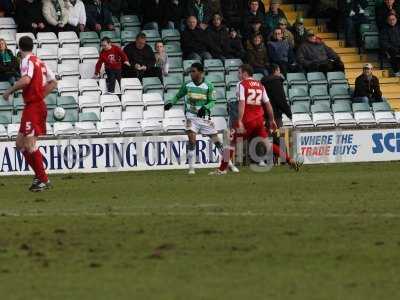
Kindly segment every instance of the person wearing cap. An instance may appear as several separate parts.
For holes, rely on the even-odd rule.
[[[291,46],[294,47],[294,37],[293,35],[287,27],[287,20],[283,18],[279,20],[278,26],[277,28],[281,29],[283,35],[283,39],[288,41]],[[268,40],[271,40],[272,37],[275,29],[269,34],[269,36]]]
[[[344,71],[344,66],[340,58],[331,48],[327,46],[316,37],[311,30],[307,35],[307,40],[298,48],[297,53],[297,63],[304,69],[308,72],[323,72],[325,73],[333,71]]]
[[[256,34],[260,34],[263,36],[264,40],[266,39],[267,35],[265,27],[263,26],[263,22],[261,18],[257,17],[252,17],[254,18],[250,19],[250,26],[248,30],[244,36],[244,39],[248,41],[252,36]]]
[[[373,75],[373,66],[369,63],[364,65],[362,74],[356,78],[355,84],[355,88],[353,98],[353,103],[358,103],[362,102],[368,104],[375,102],[382,102],[382,93],[380,89],[380,85],[379,80],[376,76]]]
[[[281,72],[286,75],[287,72],[295,72],[299,71],[296,64],[295,59],[293,48],[289,41],[283,38],[282,29],[276,28],[273,33],[271,40],[267,42],[267,48],[270,60],[270,62],[279,65]]]
[[[299,15],[296,19],[295,23],[292,26],[292,32],[294,39],[294,48],[297,49],[301,44],[301,43],[305,41],[307,37],[308,31],[305,27],[304,24],[304,19],[300,16]]]
[[[380,44],[382,49],[386,55],[389,59],[395,76],[400,77],[400,26],[398,22],[396,14],[390,14],[387,18],[387,23],[381,31],[380,34]]]
[[[271,0],[270,8],[268,12],[265,17],[264,23],[268,32],[272,32],[278,25],[280,20],[283,19],[287,20],[285,13],[279,8],[280,6],[280,0]]]
[[[247,51],[247,62],[253,67],[254,73],[261,73],[267,76],[268,74],[269,59],[266,47],[265,46],[263,38],[261,34],[256,34],[251,38],[251,42],[248,44]]]

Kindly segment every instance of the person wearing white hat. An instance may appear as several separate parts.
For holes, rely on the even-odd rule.
[[[363,73],[356,78],[355,85],[355,89],[353,97],[353,103],[364,103],[369,104],[373,102],[382,102],[382,93],[380,89],[379,79],[373,75],[373,67],[371,63],[366,63],[363,67]]]

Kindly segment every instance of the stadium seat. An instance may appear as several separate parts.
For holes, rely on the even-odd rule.
[[[154,91],[155,90],[160,91],[158,90],[163,90],[164,88],[159,78],[157,77],[146,77],[144,78],[143,79],[143,92],[146,93],[150,91]]]
[[[227,102],[226,97],[226,91],[225,87],[216,87],[215,89],[214,87],[214,92],[213,96],[216,101],[216,102],[221,103],[225,103]]]
[[[19,111],[23,110],[24,106],[24,102],[23,98],[21,98],[17,97],[19,98],[14,98],[12,103],[14,111]],[[46,103],[48,108],[50,108],[48,103],[47,102],[47,98],[53,94],[51,94],[46,97]],[[54,108],[53,106],[52,108]]]
[[[122,112],[122,120],[127,120],[132,119],[139,120],[143,119],[144,106],[128,106],[126,110]]]
[[[0,111],[12,111],[14,107],[13,106],[13,102],[4,100],[1,96],[0,98]]]
[[[94,79],[81,79],[78,84],[79,92],[80,95],[91,95],[99,97],[101,95],[101,91],[96,80]]]
[[[102,94],[106,94],[108,93],[107,88],[106,79],[103,78],[99,80],[99,85],[100,89],[102,92]],[[117,95],[121,94],[121,91],[120,86],[118,81],[116,81],[115,84],[115,89],[114,94]]]
[[[129,30],[123,30],[121,33],[121,45],[124,46],[131,42],[133,42],[136,38],[137,34],[140,32],[140,28],[129,28]]]
[[[80,63],[78,68],[79,72],[80,79],[92,79],[94,75],[95,71],[95,62],[86,62],[84,63]]]
[[[142,129],[141,120],[137,119],[128,119],[126,120],[121,120],[119,123],[119,129],[121,134],[125,134],[136,133],[142,132]]]
[[[307,74],[307,80],[309,84],[312,88],[313,85],[327,85],[327,80],[323,72],[310,72],[308,73]]]
[[[337,84],[348,84],[347,81],[345,74],[343,72],[337,71],[339,72],[328,72],[327,75],[327,80],[330,86]]]
[[[80,95],[78,99],[79,107],[82,111],[83,108],[99,108],[101,107],[100,102],[100,97],[93,95],[82,95],[81,97]]]
[[[64,48],[59,48],[58,51],[58,57],[61,63],[62,62],[66,60],[72,60],[76,61],[75,64],[79,64],[80,55],[79,50],[79,48],[71,48],[68,47]]]
[[[287,74],[286,78],[289,85],[289,87],[292,87],[294,85],[308,85],[307,79],[304,73],[287,73]]]
[[[1,81],[0,84],[0,94],[1,96],[4,92],[5,91],[9,88],[11,87],[10,83],[6,81]]]
[[[375,119],[372,113],[368,104],[364,103],[353,103],[352,107],[354,115],[354,117],[358,125],[375,125],[376,123]]]
[[[314,104],[311,106],[312,118],[313,122],[316,127],[331,127],[335,125],[332,115],[332,112],[330,106],[325,103],[316,103],[318,104]]]
[[[199,60],[184,60],[183,63],[183,69],[184,73],[189,74],[190,69],[192,64],[197,63],[201,63],[201,61]]]
[[[120,33],[116,31],[102,31],[100,34],[100,40],[104,38],[104,37],[108,37],[111,41],[112,43],[117,45],[121,45],[121,42]]]
[[[57,36],[52,32],[40,32],[38,33],[37,34],[37,41],[38,43],[40,48],[51,48],[58,49],[59,47],[59,42]]]
[[[335,103],[332,105],[333,115],[336,126],[355,126],[356,122],[352,114],[352,112],[351,107],[349,103]]]
[[[7,125],[7,124],[11,124],[12,122],[12,111],[0,111],[0,124]]]
[[[121,91],[123,94],[131,90],[137,91],[138,90],[142,90],[142,85],[139,79],[137,78],[122,78],[121,81]]]
[[[182,74],[170,74],[164,78],[164,84],[165,88],[168,92],[169,89],[178,89],[182,86],[183,82],[183,78]]]
[[[171,42],[171,43],[165,45],[164,47],[169,59],[174,57],[178,57],[182,58],[182,52],[181,48],[180,43],[175,42]]]
[[[121,100],[122,107],[125,108],[131,106],[142,106],[144,105],[141,94],[134,93],[128,92],[130,93],[124,94],[122,95]]]
[[[97,33],[92,31],[87,31],[89,32],[80,32],[79,37],[81,46],[84,47],[94,47],[98,49],[99,49],[100,40],[98,35]]]
[[[96,122],[100,121],[99,117],[96,113],[90,112],[88,113],[79,113],[78,117],[78,121],[81,122]]]
[[[146,133],[147,132],[159,132],[163,131],[163,114],[158,111],[154,111],[146,110],[143,115],[143,120],[141,124],[142,126],[142,131]]]
[[[232,71],[237,71],[239,68],[243,63],[241,59],[225,59],[224,64],[226,72],[230,73]]]
[[[65,109],[76,109],[78,108],[78,104],[76,99],[72,96],[61,96],[57,97],[57,106],[63,107]]]
[[[182,133],[186,131],[186,121],[183,109],[179,108],[173,108],[168,111],[166,111],[164,116],[163,123],[163,128],[165,132],[177,132]]]
[[[169,63],[169,75],[171,75],[173,73],[183,73],[182,58],[180,57],[171,57],[168,59]]]
[[[142,99],[145,106],[153,106],[164,105],[164,103],[163,99],[160,94],[156,93],[145,93],[147,94],[143,94],[143,98]]]
[[[77,122],[75,123],[75,127],[76,133],[82,136],[92,135],[96,135],[99,133],[97,128],[95,122],[86,121],[84,122]]]
[[[97,131],[98,129],[99,134],[106,135],[111,135],[120,134],[120,129],[118,121],[108,120],[106,121],[97,122]]]
[[[214,72],[225,72],[225,69],[222,60],[218,59],[208,59],[204,60],[204,66],[205,70],[207,73]]]
[[[153,30],[154,29],[150,30],[142,30],[142,31],[146,36],[146,40],[150,43],[155,42],[161,40],[161,38],[159,32],[157,30]]]
[[[211,110],[211,116],[219,117],[217,116],[224,117],[228,117],[227,105],[223,105],[219,104],[220,105],[216,104]]]
[[[46,121],[48,124],[52,124],[56,122],[54,118],[53,111],[54,110],[49,110],[47,116]]]
[[[58,74],[61,78],[63,80],[67,79],[74,80],[78,81],[80,79],[79,66],[79,61],[77,60],[75,61],[67,61],[69,62],[64,61],[64,62],[58,65]]]
[[[282,124],[283,126],[281,127],[285,128],[289,128],[293,127],[292,120],[288,118],[284,113],[282,116]]]
[[[64,32],[59,32],[58,34],[58,38],[60,46],[60,47],[65,48],[73,48],[79,50],[80,45],[80,41],[76,33],[76,32],[71,31],[68,31]]]
[[[87,60],[92,60],[90,61],[97,60],[99,57],[99,52],[97,48],[95,47],[80,47],[79,50],[79,57],[81,62],[83,63]]]
[[[226,118],[222,117],[212,117],[211,120],[213,122],[215,129],[219,132],[221,132],[227,129],[228,129],[228,127],[227,123]]]
[[[76,135],[77,133],[76,129],[74,128],[72,123],[66,122],[55,122],[53,125],[54,135],[57,136],[69,136]]]
[[[227,102],[236,102],[237,100],[237,96],[235,91],[227,91],[226,94]]]
[[[79,90],[79,85],[78,80],[68,79],[58,80],[58,92],[60,96],[68,95],[72,95],[73,96],[77,99],[78,98]]]
[[[107,112],[102,112],[100,117],[101,121],[102,122],[106,121],[110,121],[119,122],[117,121],[121,120],[121,112],[115,111],[105,111]]]
[[[378,124],[397,124],[397,121],[390,106],[387,102],[374,102],[376,103],[372,103],[372,108],[374,113],[375,119]]]
[[[304,127],[306,128],[310,127],[314,127],[314,124],[310,116],[308,107],[306,105],[298,103],[294,103],[291,107],[292,115],[292,123],[294,127],[298,127],[300,128]]]
[[[78,110],[76,109],[65,109],[65,116],[62,121],[63,122],[65,122],[74,123],[78,121]]]
[[[7,134],[10,139],[13,139],[17,136],[19,132],[20,125],[19,123],[15,123],[13,124],[9,124],[7,127]]]
[[[9,135],[8,134],[6,127],[2,124],[0,122],[0,139],[4,139],[8,138]],[[0,121],[1,119],[1,114],[0,116]]]
[[[107,111],[114,110],[122,111],[122,107],[121,102],[117,95],[113,95],[109,94],[110,95],[101,95],[100,98],[100,104],[103,111]]]
[[[237,72],[230,72],[229,74],[225,76],[225,80],[227,90],[234,89],[239,81],[238,74]]]
[[[6,31],[10,33],[15,35],[15,34],[17,30],[17,26],[15,22],[14,18],[10,17],[4,17],[4,16],[0,18],[0,31]]]
[[[351,99],[351,96],[349,92],[349,88],[347,85],[343,84],[336,84],[332,86],[331,86],[329,90],[329,93],[333,102],[334,102],[337,100],[347,100]]]
[[[324,100],[330,101],[330,96],[328,95],[327,84],[323,85],[319,85],[312,85],[310,88],[309,93],[311,98],[314,103],[319,101]]]
[[[120,23],[123,30],[135,28],[139,28],[141,27],[141,23],[137,15],[122,15],[120,19]]]
[[[214,87],[225,87],[225,77],[223,72],[214,73],[214,72],[205,76],[206,80],[212,83]]]
[[[162,40],[166,43],[174,41],[180,41],[180,34],[178,30],[174,29],[163,29],[161,32],[161,36]]]
[[[310,97],[308,94],[307,87],[303,86],[294,86],[296,87],[291,87],[289,90],[289,99],[291,103],[295,102],[296,101],[310,101]]]
[[[38,48],[37,51],[37,55],[41,60],[46,62],[47,64],[47,61],[56,61],[54,62],[58,63],[58,49],[60,48]]]

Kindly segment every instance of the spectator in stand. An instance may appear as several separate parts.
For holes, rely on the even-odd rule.
[[[45,23],[42,12],[42,2],[39,0],[17,0],[16,5],[16,9],[15,20],[18,25],[18,32],[31,32],[35,34],[38,32],[44,31],[46,28]]]
[[[247,51],[247,60],[249,64],[253,67],[255,73],[261,73],[267,76],[268,74],[269,59],[262,35],[260,34],[255,34],[251,39],[251,41],[248,46]]]
[[[364,23],[369,23],[367,16],[366,9],[368,5],[368,0],[347,0],[345,10],[346,20],[345,24],[346,30],[345,29],[346,47],[353,47],[355,46],[359,47],[361,42],[360,31],[360,25]],[[354,40],[356,42],[354,45]]]
[[[0,17],[12,17],[14,13],[14,4],[12,0],[0,0]]]
[[[162,80],[161,68],[155,66],[156,64],[156,58],[154,53],[151,47],[147,44],[146,35],[143,33],[139,33],[136,37],[135,41],[130,43],[125,46],[124,51],[128,58],[131,67],[124,70],[124,77],[132,78],[136,77],[141,80],[145,77],[158,77]]]
[[[381,5],[376,7],[376,18],[375,18],[378,28],[381,29],[385,26],[387,18],[389,14],[396,14],[398,17],[400,14],[400,6],[398,1],[392,0],[384,0],[384,1]]]
[[[280,0],[271,0],[270,8],[268,12],[265,16],[265,20],[264,22],[268,33],[272,32],[275,28],[277,28],[279,23],[281,19],[285,19],[287,21],[286,15],[285,14],[280,8]]]
[[[113,16],[120,17],[122,11],[123,12],[126,14],[130,14],[128,13],[127,12],[128,6],[128,2],[137,2],[139,1],[120,0],[107,0],[106,2],[108,7],[111,12]]]
[[[240,28],[242,24],[242,13],[245,7],[247,7],[247,1],[245,5],[244,2],[236,0],[221,0],[221,10],[223,13],[224,18],[228,27]]]
[[[107,6],[100,0],[92,0],[86,5],[87,25],[87,29],[94,31],[99,32],[103,30],[114,30],[114,26],[111,13]]]
[[[390,14],[387,18],[387,24],[383,28],[380,33],[380,42],[382,50],[385,52],[389,59],[395,76],[400,77],[400,27],[398,23],[397,16],[394,14]]]
[[[208,34],[204,30],[197,26],[197,20],[195,16],[190,16],[187,20],[187,27],[183,32],[181,36],[181,45],[184,59],[202,60],[209,59],[214,58],[210,52],[216,53],[220,49],[216,49],[212,43]]]
[[[47,30],[55,33],[56,34],[61,31],[65,31],[69,16],[63,0],[43,0],[43,6],[42,8],[43,16],[47,24]]]
[[[125,53],[117,46],[113,45],[108,37],[104,37],[101,42],[102,49],[97,63],[96,62],[95,75],[97,79],[100,75],[100,72],[104,63],[105,67],[105,72],[107,76],[106,82],[107,86],[107,91],[114,94],[115,90],[116,81],[120,82],[121,78],[122,64],[130,66],[128,59]]]
[[[344,71],[344,66],[340,58],[331,48],[327,46],[316,37],[311,30],[308,34],[307,40],[298,48],[297,53],[297,63],[304,69],[308,72],[315,72],[319,71],[325,73],[333,71]]]
[[[207,29],[207,31],[214,46],[214,47],[218,48],[221,53],[218,57],[220,59],[224,59],[233,57],[233,51],[230,46],[229,39],[229,33],[228,28],[224,25],[222,23],[223,20],[221,14],[214,14],[212,21],[210,25]]]
[[[164,11],[163,13],[164,1],[166,0],[144,0],[146,1],[142,1],[141,5],[142,15],[143,16],[142,23],[142,28],[146,30],[152,30],[150,29],[159,30],[159,26],[162,22]]]
[[[86,12],[85,7],[82,1],[80,0],[68,0],[70,1],[65,1],[65,4],[68,11],[68,23],[65,30],[70,31],[81,32],[85,31],[86,21]]]
[[[284,18],[283,18],[279,20],[278,27],[279,28],[281,29],[283,35],[283,39],[287,40],[293,49],[294,47],[294,37],[293,35],[287,27],[288,24],[286,19]]]
[[[190,16],[195,16],[199,25],[200,28],[204,30],[206,29],[212,17],[212,9],[209,0],[188,0],[187,11],[187,15]]]
[[[7,81],[12,85],[15,83],[16,77],[18,73],[19,67],[18,62],[12,51],[7,48],[7,44],[5,40],[1,38],[0,39],[0,81]]]
[[[290,44],[288,40],[283,38],[283,34],[282,29],[276,28],[273,33],[271,40],[267,43],[267,47],[269,56],[271,63],[278,64],[282,73],[286,75],[287,72],[294,72],[298,71],[298,69],[295,61],[295,57],[292,45]]]
[[[162,41],[158,41],[157,43],[156,41],[155,47],[156,53],[155,51],[156,67],[157,67],[161,69],[162,73],[163,76],[167,76],[169,72],[169,63],[167,54],[165,51],[164,45]]]
[[[183,31],[184,27],[184,23],[183,21],[185,12],[184,1],[182,0],[165,0],[163,9],[162,10],[163,14],[162,15],[162,22],[161,24],[162,28],[174,28]]]
[[[265,12],[264,12],[260,9],[260,5],[258,0],[250,0],[248,6],[249,8],[244,15],[243,20],[243,36],[246,37],[251,37],[250,32],[251,32],[252,20],[256,17],[262,20],[266,19],[265,18]],[[264,21],[262,21],[262,22],[264,26]]]
[[[209,0],[211,10],[212,14],[213,15],[217,13],[221,13],[221,0]]]
[[[294,48],[297,49],[307,38],[308,30],[305,28],[304,23],[304,19],[301,17],[297,17],[296,21],[293,25],[292,27],[292,31],[294,39]]]
[[[368,63],[364,65],[362,74],[356,78],[355,85],[355,89],[353,97],[353,102],[362,102],[368,104],[375,102],[382,102],[382,93],[380,89],[379,79],[373,75],[373,66]]]
[[[339,11],[339,7],[348,0],[310,0],[310,6],[311,10],[308,14],[312,16],[321,19],[326,19],[325,23],[327,27],[328,31],[338,31],[339,29],[338,25],[341,20],[341,15]]]
[[[267,38],[267,33],[265,27],[263,26],[263,22],[261,18],[257,17],[253,17],[250,21],[250,25],[249,29],[244,37],[244,39],[248,41],[250,38],[256,34],[260,34],[262,35],[264,40],[268,39]]]
[[[234,54],[232,55],[236,58],[239,58],[243,60],[245,60],[246,56],[246,52],[243,46],[242,40],[241,38],[238,34],[235,28],[231,28],[229,32],[229,44]]]

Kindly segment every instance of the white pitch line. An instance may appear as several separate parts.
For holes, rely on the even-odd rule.
[[[0,211],[0,219],[6,217],[46,217],[69,216],[73,217],[86,216],[100,217],[121,216],[169,216],[173,217],[178,216],[199,216],[222,217],[262,217],[295,218],[360,218],[358,217],[367,218],[389,218],[393,219],[400,218],[400,214],[386,213],[371,213],[349,214],[330,213],[322,214],[296,213],[260,213],[248,211],[249,212],[132,212],[123,212],[119,211],[99,212],[71,211],[27,211],[4,211]]]

